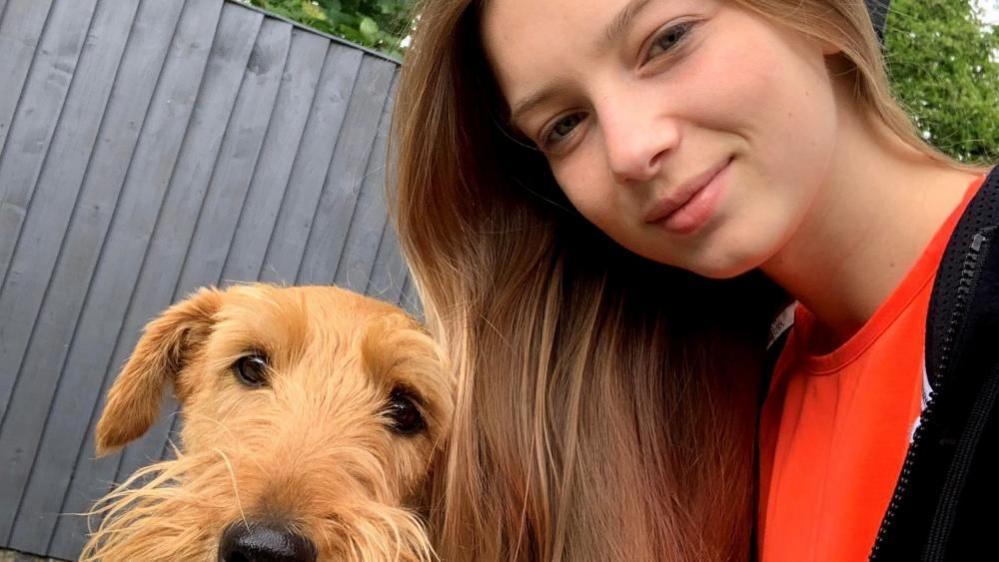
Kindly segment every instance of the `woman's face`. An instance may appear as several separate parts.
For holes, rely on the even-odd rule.
[[[511,126],[532,140],[545,154],[563,191],[584,216],[623,246],[648,258],[714,278],[731,277],[762,265],[776,255],[808,213],[826,174],[837,137],[837,106],[824,56],[833,50],[731,3],[715,0],[489,0],[481,24],[486,52],[511,113]]]

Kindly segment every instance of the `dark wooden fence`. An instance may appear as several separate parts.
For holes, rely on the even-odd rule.
[[[253,280],[300,284],[335,283],[397,303],[416,304],[392,233],[387,225],[383,193],[386,135],[398,63],[244,6],[219,0],[0,0],[0,546],[70,560],[77,556],[86,532],[85,518],[73,516],[138,467],[165,454],[172,425],[172,403],[165,408],[163,422],[122,454],[95,461],[92,433],[105,391],[136,341],[141,327],[161,310],[199,286]]]

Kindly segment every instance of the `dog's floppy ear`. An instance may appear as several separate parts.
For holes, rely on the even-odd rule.
[[[158,317],[147,324],[137,345],[109,392],[105,407],[97,426],[96,438],[97,452],[100,457],[143,435],[156,420],[165,384],[173,381],[210,333],[214,315],[221,306],[221,292],[213,288],[205,288],[169,308]]]

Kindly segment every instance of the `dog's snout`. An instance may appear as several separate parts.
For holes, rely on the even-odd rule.
[[[290,530],[287,526],[274,522],[240,520],[229,525],[223,533],[219,548],[218,562],[315,562],[317,555],[315,544],[307,538]]]

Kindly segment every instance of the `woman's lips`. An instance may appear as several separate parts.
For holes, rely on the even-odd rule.
[[[670,231],[680,234],[688,234],[695,231],[707,221],[713,213],[719,198],[723,181],[732,159],[728,158],[719,164],[683,183],[671,194],[658,203],[646,216],[645,222],[657,224]]]

